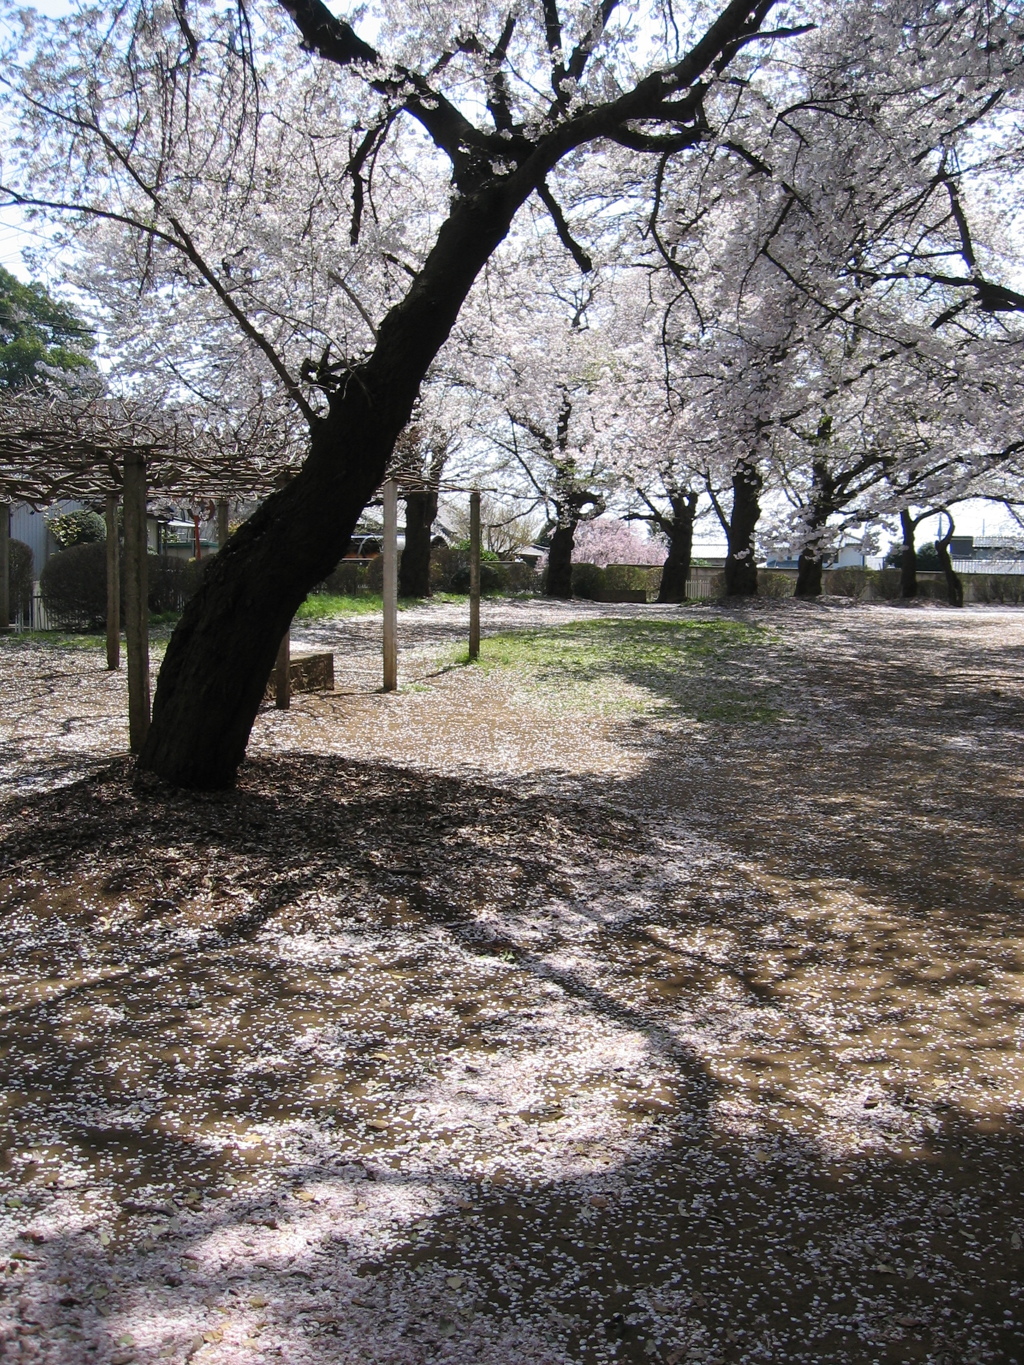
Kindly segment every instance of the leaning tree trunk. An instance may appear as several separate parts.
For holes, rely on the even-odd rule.
[[[725,593],[730,596],[757,595],[758,585],[754,534],[760,514],[759,496],[764,480],[756,462],[742,458],[736,465],[732,480],[733,500],[728,531],[728,553],[725,565]]]
[[[946,582],[948,605],[960,608],[964,606],[964,593],[962,581],[954,569],[949,551],[949,547],[954,533],[952,519],[950,519],[950,527],[947,535],[935,541],[935,547]]]
[[[667,532],[669,541],[668,553],[663,567],[657,600],[658,604],[681,603],[687,600],[687,585],[690,580],[694,523],[698,501],[697,493],[689,493],[678,497],[671,497],[673,512],[671,522],[667,518],[659,524]]]
[[[551,538],[548,554],[548,561],[545,590],[545,596],[569,601],[572,596],[572,556],[577,522],[573,521],[564,522],[560,520]]]
[[[915,599],[918,593],[917,574],[917,564],[915,542],[915,523],[908,509],[901,509],[900,516],[903,539],[900,561],[900,599]]]
[[[516,210],[533,189],[525,174],[458,199],[423,267],[404,299],[382,320],[374,352],[331,397],[327,416],[312,419],[310,451],[299,473],[264,502],[209,563],[198,593],[190,600],[171,639],[159,677],[150,730],[139,759],[140,767],[178,785],[199,789],[226,788],[234,781],[281,640],[305,595],[332,570],[345,551],[364,506],[382,480],[400,430],[406,425],[426,369],[447,337],[478,272],[506,234]]]
[[[405,494],[406,518],[405,542],[400,559],[398,592],[400,596],[423,598],[431,595],[430,568],[431,533],[438,506],[438,494],[430,490]]]

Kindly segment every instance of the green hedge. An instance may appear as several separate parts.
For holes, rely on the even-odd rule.
[[[10,612],[12,617],[20,613],[23,619],[27,619],[31,610],[31,601],[33,577],[33,556],[30,546],[20,540],[10,539],[8,543],[9,549],[9,567],[8,576]]]
[[[44,606],[52,624],[66,630],[97,630],[105,628],[107,601],[106,545],[100,541],[73,546],[51,557],[44,566],[40,579],[40,589]],[[151,614],[166,614],[180,612],[188,598],[196,591],[206,563],[169,556],[149,555],[148,560],[148,603]],[[123,556],[121,589],[123,602]]]

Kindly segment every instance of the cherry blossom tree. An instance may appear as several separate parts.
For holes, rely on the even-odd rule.
[[[603,516],[586,522],[578,529],[573,548],[573,563],[591,563],[602,568],[614,564],[658,565],[664,561],[664,547],[649,539],[640,538],[622,518]]]
[[[74,231],[83,220],[102,220],[133,253],[138,275],[148,286],[176,294],[191,319],[215,307],[230,318],[249,351],[289,396],[309,428],[309,454],[300,472],[259,508],[217,557],[174,633],[161,670],[142,767],[184,786],[219,787],[233,782],[280,638],[306,592],[331,570],[382,475],[426,375],[486,261],[497,251],[522,205],[537,194],[570,251],[575,240],[549,178],[586,148],[612,141],[642,154],[679,153],[702,142],[736,96],[728,77],[753,78],[771,1],[731,0],[682,46],[654,40],[641,60],[632,27],[614,3],[504,11],[394,5],[381,18],[376,47],[317,0],[282,0],[282,5],[190,6],[139,2],[116,11],[82,10],[51,27],[30,20],[19,50],[5,53],[5,84],[23,133],[3,157],[6,201],[64,216]],[[317,288],[335,280],[339,321],[295,309],[291,287],[300,269]],[[410,177],[416,184],[388,223],[375,222],[373,208]]]

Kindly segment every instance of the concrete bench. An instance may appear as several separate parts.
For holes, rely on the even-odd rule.
[[[290,694],[306,692],[334,691],[334,679],[333,653],[319,653],[291,657],[289,668]],[[264,704],[274,704],[276,695],[276,669],[271,674],[264,695]]]

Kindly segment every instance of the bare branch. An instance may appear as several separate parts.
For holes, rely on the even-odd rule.
[[[560,207],[543,180],[537,187],[537,194],[548,211],[556,228],[559,238],[583,273],[590,273],[593,269],[592,259],[584,249],[574,238]]]

